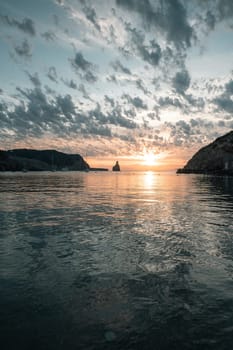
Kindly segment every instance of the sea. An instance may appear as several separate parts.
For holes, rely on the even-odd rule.
[[[104,350],[216,349],[232,350],[233,342],[233,177],[218,177],[203,175],[177,175],[173,173],[129,172],[74,172],[0,173],[0,350],[24,349],[43,350]]]

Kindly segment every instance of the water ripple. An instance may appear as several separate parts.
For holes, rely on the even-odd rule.
[[[78,173],[0,174],[0,220],[1,224],[0,241],[1,272],[0,283],[0,296],[2,340],[7,349],[13,349],[16,343],[18,347],[44,349],[101,349],[155,349],[155,343],[158,349],[230,349],[232,344],[233,300],[232,294],[233,280],[233,226],[232,222],[233,202],[233,178],[212,177],[197,175],[183,176],[134,173]]]

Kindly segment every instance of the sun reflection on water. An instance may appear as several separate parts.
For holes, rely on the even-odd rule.
[[[154,184],[155,179],[155,175],[154,172],[150,171],[149,171],[145,173],[144,178],[143,177],[145,187],[149,187],[151,188]]]

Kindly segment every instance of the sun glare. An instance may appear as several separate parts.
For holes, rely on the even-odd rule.
[[[150,166],[155,165],[156,163],[156,158],[154,154],[152,153],[145,153],[143,157],[144,159],[144,164]]]

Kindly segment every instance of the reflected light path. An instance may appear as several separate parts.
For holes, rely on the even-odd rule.
[[[195,175],[185,176],[172,174],[113,172],[102,173],[52,172],[50,173],[0,174],[0,193],[4,200],[0,201],[0,246],[1,260],[0,293],[2,348],[6,349],[23,348],[46,349],[75,350],[132,349],[152,350],[157,349],[186,349],[195,350],[200,348],[213,350],[232,349],[233,298],[232,293],[233,251],[233,225],[232,221],[233,207],[233,178],[208,177]]]

